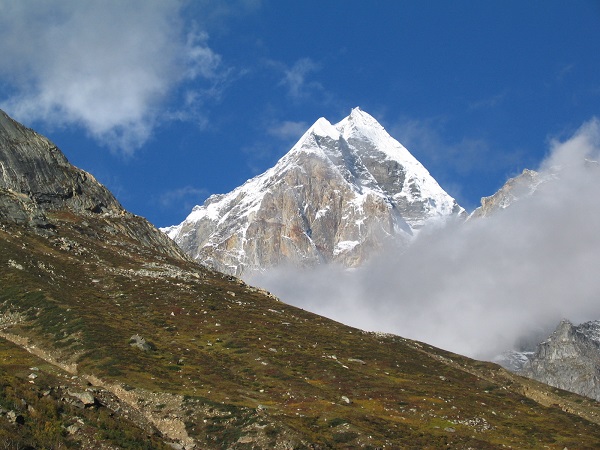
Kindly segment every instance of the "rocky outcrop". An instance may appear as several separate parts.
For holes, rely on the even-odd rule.
[[[149,351],[153,349],[153,345],[152,344],[147,342],[144,338],[139,335],[136,334],[131,337],[130,341],[130,345],[134,347],[136,347],[143,351]]]
[[[121,205],[107,189],[95,180],[92,175],[71,165],[57,147],[46,138],[14,121],[4,112],[0,110],[0,190],[16,199],[25,211],[38,208],[49,209],[67,206],[71,208],[95,213],[108,212],[118,213],[123,211]],[[14,217],[13,212],[5,213],[4,216]]]
[[[488,216],[507,207],[525,197],[532,195],[537,189],[540,184],[547,181],[547,177],[542,176],[541,174],[533,170],[525,169],[521,174],[508,180],[495,194],[481,199],[481,206],[473,211],[469,218],[479,218]]]
[[[36,230],[54,229],[58,222],[52,217],[61,212],[69,211],[74,214],[74,219],[86,227],[86,220],[98,220],[104,218],[112,218],[104,223],[111,234],[123,233],[151,248],[160,248],[167,254],[180,258],[186,258],[173,242],[144,219],[125,211],[109,190],[88,173],[71,165],[65,156],[50,140],[13,120],[4,112],[0,110],[0,223],[8,223],[28,226]]]
[[[300,267],[333,262],[352,268],[364,261],[375,251],[393,242],[405,244],[428,222],[463,214],[464,210],[444,191],[421,164],[372,117],[356,107],[347,118],[334,125],[323,118],[319,119],[274,167],[226,195],[211,196],[202,206],[196,206],[182,224],[163,229],[187,253],[197,260],[227,273],[239,275],[283,264]]]
[[[593,398],[600,401],[600,321],[587,322],[576,326],[567,320],[563,320],[549,338],[538,345],[536,352],[529,357],[529,361],[524,365],[520,372],[521,374],[553,386]]]

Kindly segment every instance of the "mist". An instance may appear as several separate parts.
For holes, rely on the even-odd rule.
[[[491,359],[503,351],[518,347],[522,342],[543,337],[555,328],[562,317],[577,323],[600,318],[600,168],[597,162],[600,154],[600,121],[592,118],[565,142],[551,141],[547,159],[536,169],[551,180],[543,183],[535,193],[490,216],[421,231],[410,247],[402,252],[393,249],[376,255],[360,268],[349,270],[330,265],[302,271],[280,267],[252,276],[249,282],[269,290],[285,302],[365,330],[392,333],[479,359]]]

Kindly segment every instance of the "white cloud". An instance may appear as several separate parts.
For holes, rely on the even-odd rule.
[[[200,76],[208,79],[215,78],[221,62],[221,57],[213,52],[207,45],[208,38],[208,34],[204,32],[194,32],[188,33],[186,41],[185,52],[187,67],[185,74],[188,79],[194,79]]]
[[[599,154],[597,150],[600,146],[600,121],[597,117],[584,124],[576,133],[572,138],[562,144],[556,137],[550,141],[551,152],[549,157],[542,163],[542,171],[554,170],[554,168],[570,167],[574,165],[580,165],[584,161],[598,160]]]
[[[303,272],[279,269],[259,276],[250,281],[270,290],[287,302],[364,329],[391,332],[474,357],[490,358],[541,331],[550,331],[563,316],[577,322],[600,318],[600,240],[597,235],[600,228],[600,167],[591,161],[600,157],[600,120],[593,119],[565,142],[552,142],[550,157],[539,169],[544,172],[561,168],[559,181],[547,183],[534,195],[491,217],[421,234],[415,243],[404,253],[391,252],[380,255],[361,268],[350,272],[329,266]]]
[[[295,99],[300,99],[308,95],[315,90],[321,90],[322,88],[320,83],[313,81],[308,81],[308,77],[310,74],[319,70],[320,66],[309,58],[301,58],[295,62],[293,66],[283,68],[284,78],[280,81],[280,85],[287,87],[289,96]]]
[[[150,137],[157,119],[167,103],[169,94],[186,81],[203,79],[209,81],[217,77],[220,57],[208,47],[206,33],[187,30],[181,15],[183,4],[181,0],[105,0],[46,2],[25,0],[18,2],[3,2],[0,7],[0,77],[11,90],[0,105],[21,121],[30,122],[41,121],[57,126],[76,124],[81,126],[100,142],[130,154]]]

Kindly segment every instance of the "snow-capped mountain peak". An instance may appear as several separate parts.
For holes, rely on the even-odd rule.
[[[303,137],[298,141],[303,143],[303,138],[313,135],[313,136],[328,137],[332,139],[337,139],[339,133],[335,127],[325,118],[321,117],[309,128]]]
[[[393,237],[406,244],[418,229],[431,220],[440,220],[452,215],[463,214],[464,210],[444,191],[421,164],[371,116],[358,108],[354,108],[349,116],[333,125],[325,118],[318,119],[276,165],[228,194],[210,197],[203,206],[195,207],[182,224],[163,230],[193,257],[226,272],[240,274],[283,263],[303,266],[333,261],[349,266],[354,266],[365,260],[370,253],[383,246],[386,239]]]
[[[354,135],[362,136],[366,138],[377,139],[377,134],[385,133],[386,136],[387,133],[381,124],[369,114],[357,107],[352,109],[351,114],[335,125],[345,139],[348,139]]]

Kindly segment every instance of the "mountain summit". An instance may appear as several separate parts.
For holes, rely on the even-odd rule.
[[[348,267],[356,266],[393,237],[397,242],[406,243],[428,222],[464,214],[464,210],[439,185],[424,167],[370,115],[356,107],[348,117],[333,126],[326,118],[319,118],[275,166],[225,195],[213,195],[201,206],[194,207],[191,213],[181,224],[163,229],[186,252],[196,259],[225,272],[238,275],[281,264],[309,266],[327,262],[336,262]]]

